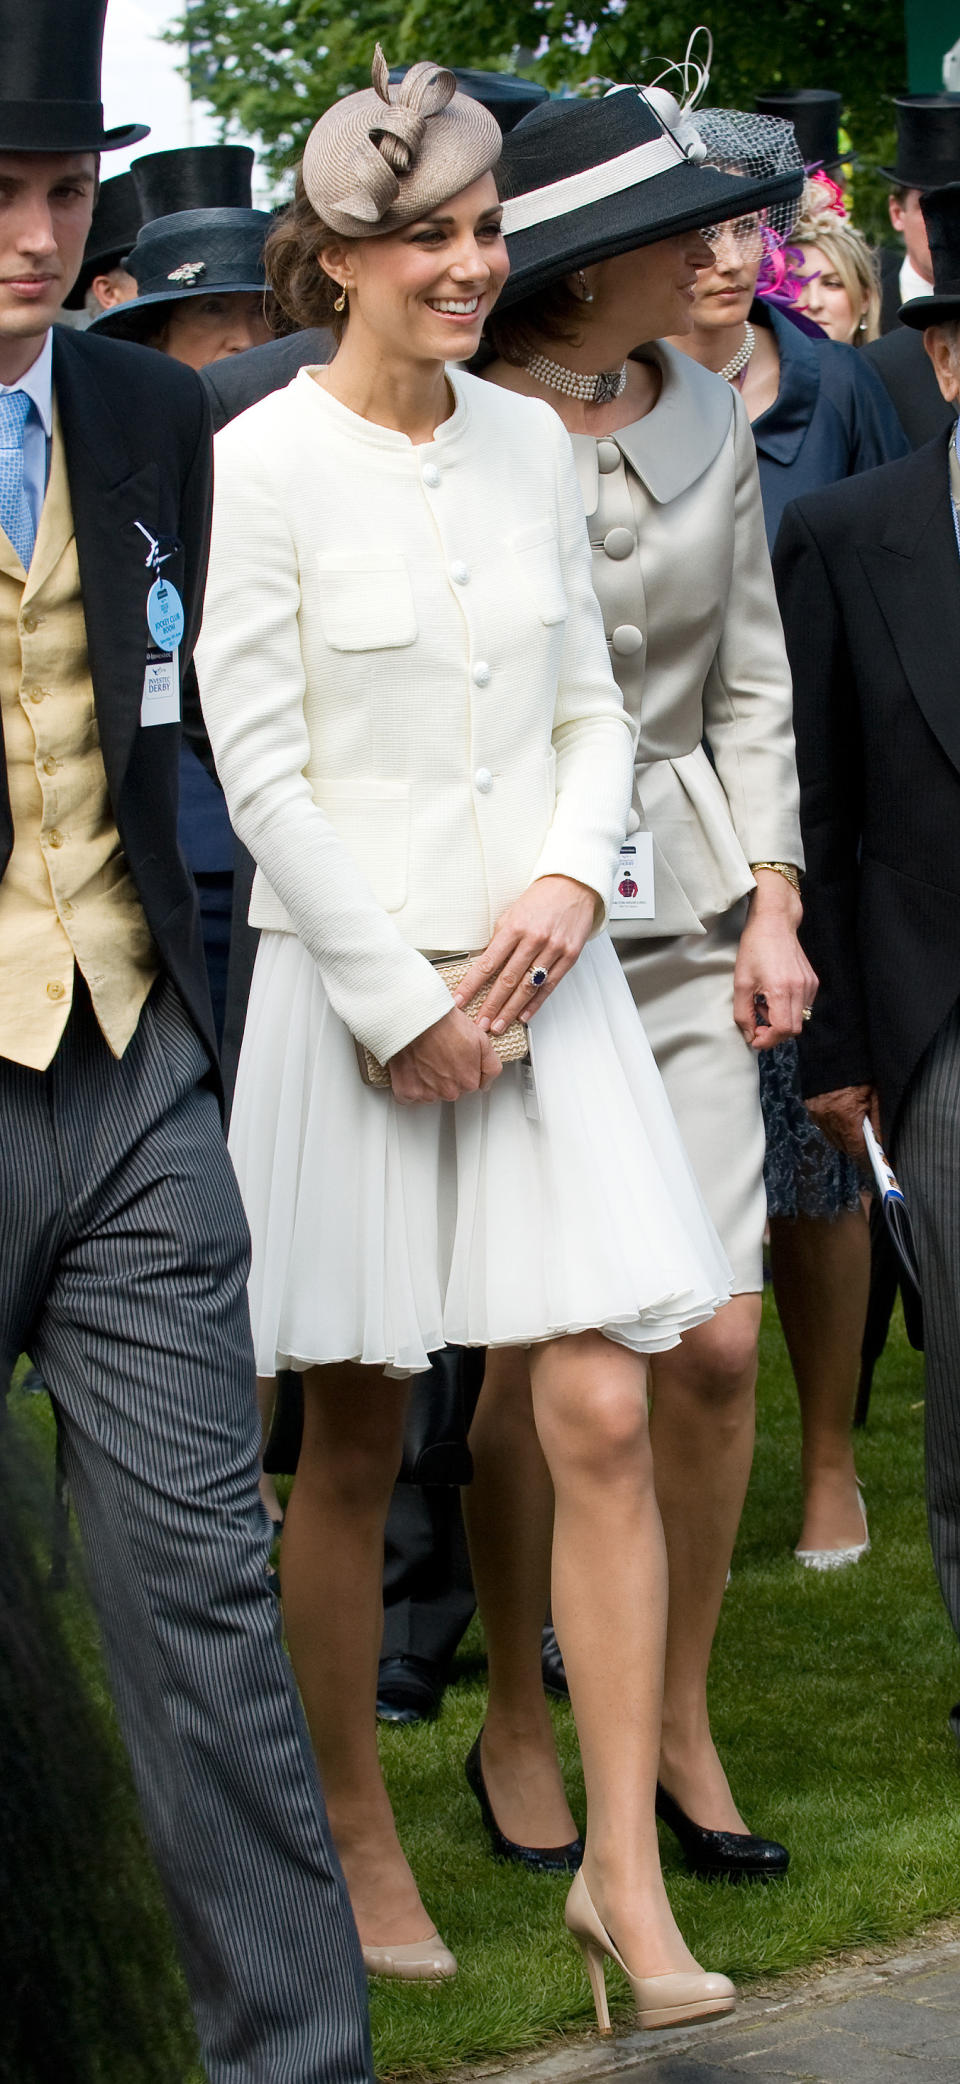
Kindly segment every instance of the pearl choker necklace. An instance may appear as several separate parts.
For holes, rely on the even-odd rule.
[[[626,361],[618,370],[589,374],[580,374],[538,353],[528,359],[524,367],[536,380],[568,397],[597,405],[613,401],[620,397],[626,387],[627,373]]]
[[[730,382],[734,381],[746,367],[754,351],[756,339],[755,331],[748,320],[745,324],[745,339],[735,354],[718,373],[723,378]]]

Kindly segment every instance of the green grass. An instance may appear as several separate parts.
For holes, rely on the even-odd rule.
[[[776,1320],[768,1299],[763,1338],[758,1444],[753,1479],[714,1657],[713,1724],[738,1800],[754,1826],[789,1843],[794,1859],[787,1881],[762,1889],[701,1884],[685,1874],[669,1833],[662,1836],[668,1886],[684,1935],[704,1964],[730,1972],[741,1985],[827,1960],[844,1949],[894,1941],[960,1908],[960,1757],[946,1727],[947,1712],[960,1691],[960,1661],[938,1594],[927,1546],[922,1493],[922,1367],[897,1326],[876,1375],[870,1423],[857,1451],[875,1547],[863,1564],[833,1578],[801,1572],[789,1554],[799,1526],[798,1435],[795,1397]],[[588,2028],[592,2017],[585,1978],[561,1926],[565,1882],[492,1865],[461,1765],[484,1714],[481,1644],[476,1624],[466,1640],[437,1724],[382,1732],[382,1756],[402,1835],[427,1903],[461,1964],[456,1983],[435,1989],[374,1985],[371,1996],[378,2075],[422,2075],[541,2046],[556,2034]],[[556,1706],[556,1726],[575,1814],[582,1818],[583,1794],[570,1711]]]

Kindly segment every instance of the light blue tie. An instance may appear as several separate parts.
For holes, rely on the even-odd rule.
[[[25,424],[32,400],[23,390],[0,393],[0,523],[21,560],[25,570],[29,570],[36,534],[31,508],[25,491],[23,441]]]

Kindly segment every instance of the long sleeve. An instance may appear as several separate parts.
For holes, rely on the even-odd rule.
[[[802,825],[806,855],[803,941],[820,982],[815,1018],[803,1035],[800,1056],[802,1088],[808,1095],[871,1081],[871,1056],[859,959],[857,925],[863,765],[859,714],[841,610],[831,573],[800,505],[792,505],[785,513],[775,552],[775,573],[793,672]]]
[[[265,468],[253,444],[238,441],[233,428],[228,446],[218,441],[216,495],[205,613],[196,655],[203,711],[235,831],[253,856],[315,961],[334,1010],[383,1062],[450,1010],[452,999],[427,960],[403,940],[313,796],[305,773],[311,749],[304,713],[305,675],[299,631],[300,590],[296,552],[281,504],[277,473]]]
[[[720,643],[704,684],[703,709],[706,740],[727,799],[736,834],[747,861],[781,859],[802,867],[798,788],[792,714],[790,672],[767,545],[755,449],[745,410],[739,398],[734,400],[736,469],[732,577]]]
[[[549,411],[555,430],[560,561],[568,609],[552,739],[556,760],[556,809],[533,875],[563,874],[583,883],[598,894],[597,928],[604,924],[611,899],[617,855],[624,838],[631,802],[636,731],[626,712],[608,660],[602,615],[593,585],[592,560],[582,500],[570,440],[558,417]]]

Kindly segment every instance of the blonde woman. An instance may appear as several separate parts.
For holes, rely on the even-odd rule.
[[[816,322],[830,339],[859,347],[879,338],[881,296],[876,262],[864,235],[832,204],[828,195],[823,201],[823,185],[811,180],[805,189],[803,209],[790,239],[790,247],[800,249],[801,261],[794,275],[799,284],[798,309]]]
[[[304,1441],[280,1556],[286,1626],[369,1971],[424,1980],[455,1973],[400,1846],[378,1762],[374,1721],[385,1517],[400,1458],[407,1378],[445,1343],[527,1350],[536,1423],[557,1498],[552,1608],[567,1664],[586,1777],[589,1834],[557,1849],[561,1868],[584,1866],[567,1916],[595,1968],[604,1945],[629,1976],[643,2024],[663,2024],[732,2008],[733,1985],[699,1970],[677,1931],[660,1875],[654,1808],[666,1613],[666,1568],[647,1428],[647,1355],[709,1317],[728,1292],[730,1274],[699,1194],[604,922],[630,805],[634,737],[608,662],[569,439],[553,411],[461,374],[509,271],[495,180],[500,127],[445,71],[418,64],[393,88],[378,49],[371,89],[336,102],[310,133],[295,204],[267,256],[273,286],[294,323],[334,324],[338,353],[237,418],[218,438],[216,507],[199,677],[211,738],[236,829],[259,863],[250,917],[262,929],[232,1118],[231,1145],[253,1233],[251,1308],[260,1374],[290,1365],[304,1373]],[[532,1077],[500,1061],[495,1044],[519,1015],[530,1026]],[[355,1038],[390,1072],[386,1090],[362,1081]],[[466,953],[469,972],[450,989],[431,958]]]

